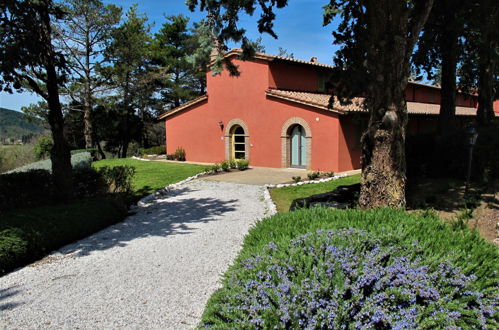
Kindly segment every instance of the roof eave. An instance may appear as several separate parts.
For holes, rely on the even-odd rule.
[[[310,102],[308,102],[290,97],[285,97],[287,96],[273,94],[272,92],[267,91],[266,94],[268,96],[283,100],[304,105],[323,110],[335,113],[342,115],[346,113],[347,112],[336,109],[327,107]]]
[[[208,99],[208,95],[206,94],[201,96],[200,96],[178,107],[169,110],[158,116],[158,120],[161,120],[166,118],[179,112],[187,109],[195,105]]]

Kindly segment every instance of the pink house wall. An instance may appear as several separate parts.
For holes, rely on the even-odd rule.
[[[199,104],[166,118],[167,152],[172,154],[178,146],[186,149],[186,159],[190,161],[207,162],[219,162],[225,159],[226,151],[225,131],[229,122],[235,118],[247,124],[249,139],[249,157],[251,166],[282,168],[282,127],[290,118],[300,118],[310,126],[312,146],[311,151],[311,169],[326,171],[338,171],[345,166],[345,161],[339,159],[340,138],[342,138],[337,114],[266,96],[265,92],[269,87],[269,81],[261,77],[270,77],[267,63],[263,61],[238,61],[240,77],[230,77],[226,71],[214,78],[208,73],[208,101]],[[224,125],[223,130],[219,125],[220,120]],[[273,75],[279,80],[279,75]]]
[[[359,142],[360,135],[359,120],[351,116],[340,116],[335,113],[267,96],[265,92],[270,88],[276,88],[314,92],[318,91],[319,73],[318,68],[302,65],[296,65],[280,62],[270,62],[263,60],[243,61],[235,60],[240,72],[240,76],[231,78],[225,70],[221,75],[214,76],[207,72],[208,100],[199,103],[166,118],[167,153],[172,153],[179,147],[186,149],[186,158],[190,161],[213,163],[227,159],[227,129],[230,122],[237,119],[247,126],[247,149],[251,165],[256,166],[280,168],[282,164],[283,143],[282,132],[284,124],[293,117],[305,121],[311,132],[311,169],[325,171],[343,171],[360,168],[360,158],[361,152]],[[438,89],[409,83],[406,92],[406,100],[427,103],[440,103],[440,93]],[[410,116],[407,131],[410,135],[435,131],[437,122],[435,116]],[[466,98],[462,95],[458,95],[456,104],[460,106],[476,106],[476,96]],[[499,112],[499,102],[494,102],[494,110]]]

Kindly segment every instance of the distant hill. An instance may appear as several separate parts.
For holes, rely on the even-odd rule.
[[[22,137],[32,134],[38,134],[44,131],[43,127],[35,123],[32,123],[23,118],[23,113],[3,108],[0,107],[0,141],[6,138],[15,139],[22,139]]]

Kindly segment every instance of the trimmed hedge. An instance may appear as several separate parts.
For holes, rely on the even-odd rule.
[[[51,205],[58,201],[55,199],[56,191],[53,182],[52,174],[46,170],[36,169],[24,172],[16,172],[0,175],[0,212],[11,210],[17,208],[26,208],[47,205]],[[115,193],[122,195],[124,199],[133,200],[132,181],[135,171],[134,167],[128,166],[117,166],[112,168],[104,167],[97,169],[90,167],[84,167],[73,169],[73,199],[89,198],[107,194],[108,192]]]
[[[476,231],[454,230],[441,221],[432,213],[411,214],[401,211],[386,209],[366,211],[314,208],[274,216],[258,223],[245,239],[242,251],[223,278],[223,287],[210,298],[202,319],[202,326],[221,328],[296,328],[385,327],[414,328],[414,323],[421,327],[474,326],[483,328],[485,321],[490,328],[497,327],[498,274],[497,248],[481,239]],[[337,315],[334,306],[339,307]]]
[[[162,146],[158,146],[147,148],[142,149],[141,147],[140,151],[141,155],[162,155],[166,154],[166,146],[164,145],[160,145]]]
[[[29,209],[17,210],[0,215],[0,276],[16,268],[37,260],[54,250],[92,234],[108,226],[122,221],[127,213],[126,205],[120,200],[107,196],[79,201],[68,204],[42,207]]]
[[[51,172],[52,168],[52,164],[50,159],[47,159],[29,164],[12,170],[5,174],[20,172],[26,172],[39,169],[46,170]],[[88,152],[82,152],[71,155],[71,162],[73,169],[80,168],[85,168],[91,167],[92,159],[92,155]]]

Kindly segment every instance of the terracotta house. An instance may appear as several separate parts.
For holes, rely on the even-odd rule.
[[[232,77],[226,72],[216,76],[207,73],[207,94],[166,112],[159,117],[165,120],[167,153],[172,153],[179,147],[185,148],[187,161],[214,163],[230,159],[247,158],[252,166],[279,168],[300,167],[315,170],[337,172],[360,168],[360,136],[367,123],[367,113],[356,104],[345,106],[334,104],[332,108],[328,107],[330,96],[326,89],[325,83],[332,66],[318,63],[314,57],[310,62],[259,53],[250,61],[239,61],[240,50],[234,50],[227,54],[239,66],[240,76]],[[435,130],[439,111],[440,91],[438,87],[411,82],[407,85],[406,96],[409,115],[408,134],[417,134]],[[463,94],[457,96],[457,114],[463,123],[476,114],[477,98]]]

